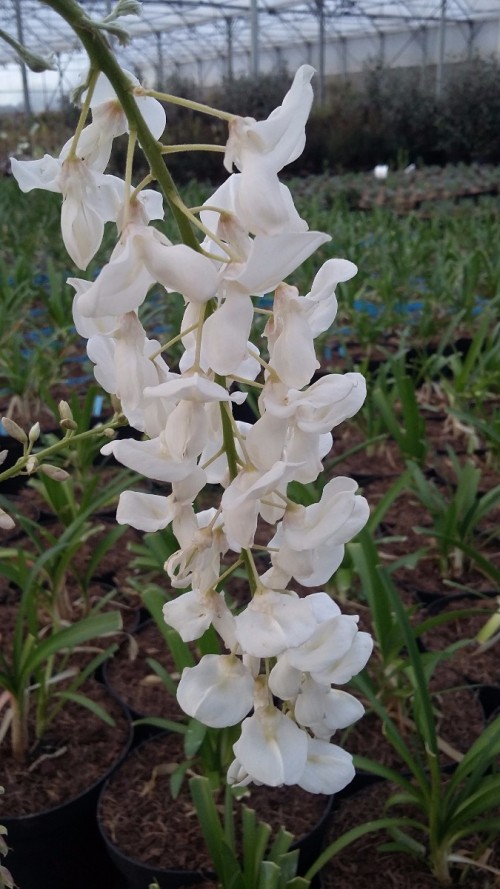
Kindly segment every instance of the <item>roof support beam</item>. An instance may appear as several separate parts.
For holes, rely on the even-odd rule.
[[[26,114],[30,119],[32,116],[32,111],[26,65],[21,60],[19,62],[21,73],[24,102],[24,109]],[[16,19],[17,37],[20,44],[24,46],[24,38],[22,17],[20,0],[15,0],[15,13]]]
[[[258,0],[250,0],[251,37],[251,75],[258,78],[259,72],[259,30],[258,7]]]

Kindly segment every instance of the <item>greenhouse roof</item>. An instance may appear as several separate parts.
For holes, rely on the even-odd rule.
[[[283,47],[299,39],[305,42],[317,39],[319,13],[323,7],[325,29],[328,33],[346,37],[356,34],[384,33],[398,29],[420,28],[440,21],[444,5],[447,22],[469,23],[498,17],[498,4],[492,0],[385,0],[274,0],[258,0],[258,38],[261,46]],[[142,16],[126,16],[120,20],[133,37],[128,47],[120,50],[122,61],[130,66],[144,62],[145,55],[157,52],[150,41],[163,40],[165,54],[172,55],[172,41],[175,40],[175,57],[179,62],[217,56],[227,52],[227,28],[231,26],[233,47],[250,52],[252,37],[252,0],[142,0]],[[78,50],[78,42],[69,27],[41,0],[4,0],[0,6],[0,27],[16,38],[18,25],[16,17],[20,13],[20,23],[25,45],[37,52],[67,54]],[[106,0],[87,0],[81,4],[91,17],[103,19],[109,12],[112,4]],[[0,66],[16,60],[15,52],[7,43],[0,42]]]

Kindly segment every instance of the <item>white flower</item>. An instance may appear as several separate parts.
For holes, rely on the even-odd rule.
[[[212,590],[203,592],[197,588],[180,595],[166,603],[163,607],[163,615],[166,623],[175,628],[185,643],[199,639],[209,627],[213,621],[222,620],[226,617],[225,611],[230,613],[225,603],[223,595]]]
[[[220,655],[210,654],[202,657],[197,665],[183,670],[177,691],[177,698],[181,707],[188,715],[197,719],[206,725],[217,728],[238,724],[253,707],[254,679],[249,669],[234,655]]]
[[[69,255],[79,268],[85,269],[101,244],[105,222],[116,220],[119,211],[121,195],[117,184],[120,180],[113,176],[108,176],[87,166],[78,155],[57,160],[46,155],[41,160],[23,161],[11,160],[12,171],[22,191],[27,192],[35,188],[58,192],[64,195],[61,216],[61,230],[64,243]]]
[[[89,289],[80,297],[79,310],[83,316],[117,315],[136,310],[144,301],[151,285],[157,281],[169,290],[180,292],[188,299],[204,303],[213,296],[217,286],[218,276],[215,264],[200,253],[183,244],[173,245],[162,233],[147,225],[131,222],[127,226],[107,263]]]
[[[286,649],[300,645],[308,639],[315,629],[316,622],[305,600],[299,598],[297,594],[289,591],[262,590],[257,591],[249,604],[236,618],[236,637],[243,651],[248,654],[260,658],[277,656]]]
[[[331,795],[339,792],[352,781],[355,775],[355,770],[353,765],[352,756],[341,748],[325,741],[307,737],[307,758],[304,770],[297,782],[300,787],[311,793],[322,793]]]
[[[297,721],[300,725],[310,728],[316,736],[328,740],[336,730],[346,728],[361,718],[364,712],[364,707],[355,697],[343,691],[318,684],[311,677],[306,675],[303,680],[295,704],[294,714]]]
[[[337,657],[333,654],[328,665],[324,668],[312,671],[312,676],[318,683],[331,684],[344,684],[350,681],[352,677],[361,671],[367,663],[373,649],[373,640],[369,633],[360,631],[355,636],[349,649],[343,656]]]
[[[274,198],[278,200],[279,209],[277,213],[272,201],[262,202],[249,201],[243,188],[243,200],[239,199],[244,177],[238,173],[230,176],[205,203],[209,206],[214,206],[225,211],[221,213],[208,209],[201,212],[200,217],[205,227],[214,232],[218,238],[227,242],[239,252],[246,247],[242,232],[258,235],[274,235],[286,232],[303,232],[308,230],[308,223],[300,217],[295,207],[289,189],[282,183],[274,184]],[[213,241],[210,246],[211,253],[214,248]]]
[[[290,665],[304,672],[309,672],[315,675],[341,660],[350,650],[357,632],[358,616],[338,615],[319,624],[314,631],[304,643],[297,647],[288,649],[287,655]]]
[[[250,241],[249,251],[244,262],[230,263],[222,270],[218,293],[220,304],[216,311],[203,324],[203,343],[204,358],[216,373],[226,376],[235,374],[241,362],[245,360],[253,315],[252,295],[262,295],[271,291],[321,245],[331,239],[326,233],[314,232],[294,232],[272,236],[259,235]]]
[[[288,573],[306,586],[316,586],[327,582],[340,565],[344,556],[345,544],[362,529],[369,517],[369,507],[365,498],[355,494],[358,485],[354,480],[344,477],[338,477],[330,481],[324,488],[320,501],[307,507],[297,505],[287,508],[284,518],[269,546],[278,549],[272,555],[273,565]]]
[[[239,776],[243,769],[251,780],[271,786],[291,785],[297,783],[304,774],[307,761],[308,739],[306,732],[302,730],[290,719],[273,706],[257,707],[253,715],[243,721],[240,739],[234,745],[234,752],[239,765],[230,767],[229,781],[236,771]]]
[[[296,467],[283,461],[277,461],[267,472],[260,472],[249,470],[240,472],[224,492],[221,501],[222,516],[226,534],[242,548],[247,549],[252,545],[259,513],[262,509],[261,498],[268,495],[292,478]],[[281,514],[285,511],[283,503]]]
[[[251,118],[235,117],[229,126],[229,134],[224,161],[227,171],[232,172],[233,164],[241,171],[235,203],[235,209],[250,231],[257,233],[263,231],[274,234],[291,230],[290,221],[296,231],[299,221],[290,196],[278,180],[277,173],[301,154],[305,144],[305,124],[312,104],[313,94],[310,82],[315,69],[305,64],[297,71],[292,85],[281,106],[273,111],[266,120],[258,122]]]
[[[376,165],[373,172],[376,179],[381,180],[385,180],[388,175],[389,169],[388,165],[379,164],[381,165]]]
[[[236,117],[230,124],[230,132],[224,160],[225,168],[231,173],[233,164],[242,171],[253,158],[264,158],[276,172],[299,157],[305,145],[305,126],[313,100],[313,93],[310,82],[315,72],[311,66],[303,65],[297,70],[292,84],[281,105],[273,111],[265,121],[258,122],[251,118]]]
[[[276,417],[287,418],[302,431],[308,433],[327,433],[346,419],[352,417],[361,407],[366,396],[366,381],[360,373],[351,372],[344,374],[327,374],[303,391],[291,388],[287,392],[284,386],[266,386],[261,396],[262,406]]]

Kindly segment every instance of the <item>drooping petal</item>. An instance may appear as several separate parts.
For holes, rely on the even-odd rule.
[[[239,723],[252,709],[254,682],[251,672],[243,664],[241,660],[232,655],[220,655],[210,654],[202,657],[197,665],[183,670],[177,691],[177,698],[182,709],[190,716],[211,727],[221,728]]]
[[[312,738],[308,738],[308,743],[306,764],[303,773],[297,782],[300,787],[311,793],[335,794],[339,792],[353,780],[355,773],[352,756],[341,748],[325,741]]]
[[[307,735],[290,719],[272,706],[265,708],[260,706],[252,716],[245,719],[242,724],[241,736],[234,746],[234,752],[243,769],[256,781],[271,786],[296,784],[304,773],[307,759]]]
[[[167,527],[176,515],[177,507],[172,495],[168,497],[140,492],[126,491],[120,494],[116,515],[116,519],[119,524],[127,524],[137,529],[147,532],[153,532]]]
[[[166,603],[163,607],[163,615],[166,623],[174,628],[185,642],[193,641],[201,637],[211,624],[213,610],[210,596],[204,594],[198,589],[194,589],[180,595]]]
[[[187,478],[196,468],[196,460],[186,460],[180,461],[172,459],[170,453],[166,453],[159,438],[146,441],[136,441],[132,439],[114,440],[103,446],[100,451],[105,455],[111,454],[121,463],[131,469],[147,477],[161,481],[176,482]]]
[[[11,157],[11,170],[21,190],[26,193],[33,189],[38,188],[54,192],[61,192],[61,187],[59,179],[61,171],[61,164],[57,159],[45,153],[43,158],[27,161],[20,161]]]
[[[242,296],[237,294],[228,297],[224,302],[203,324],[202,345],[204,357],[208,364],[215,373],[225,376],[236,374],[247,353],[248,339],[253,318],[253,305],[249,296]]]

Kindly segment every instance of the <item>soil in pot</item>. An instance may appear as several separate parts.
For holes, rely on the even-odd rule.
[[[104,671],[105,682],[113,693],[130,709],[134,719],[150,716],[156,716],[178,721],[187,719],[177,701],[176,697],[171,694],[147,661],[152,659],[160,663],[175,680],[179,678],[174,661],[163,637],[153,621],[148,621],[136,631],[132,637],[124,641],[112,659],[106,663]]]
[[[94,889],[108,887],[112,872],[96,825],[95,808],[100,785],[127,750],[131,737],[130,722],[121,707],[99,683],[91,682],[84,687],[85,694],[109,713],[115,721],[115,726],[109,726],[88,710],[72,702],[68,702],[49,727],[42,741],[31,750],[28,763],[22,766],[14,761],[9,751],[2,752],[0,767],[0,785],[4,786],[5,793],[0,799],[0,822],[7,826],[9,848],[8,865],[19,889]]]
[[[442,889],[443,885],[433,875],[424,861],[402,853],[379,851],[379,847],[388,840],[387,834],[381,830],[366,835],[344,849],[325,866],[321,873],[322,889],[383,889]],[[335,841],[348,831],[371,820],[403,813],[400,807],[386,812],[384,808],[385,802],[390,793],[397,788],[387,782],[380,782],[341,802],[335,809],[326,835],[326,845]],[[470,867],[466,872],[457,870],[452,872],[453,886],[460,885],[469,889],[492,889],[498,885],[495,876],[477,868]],[[488,858],[488,865],[498,868],[500,864],[500,842],[496,842]],[[465,854],[471,855],[473,844]]]
[[[169,776],[183,758],[181,738],[173,733],[150,739],[132,752],[104,786],[99,803],[99,820],[103,834],[122,858],[121,868],[127,874],[127,862],[125,856],[149,866],[160,882],[160,886],[174,886],[175,879],[169,876],[168,871],[194,871],[198,878],[212,868],[186,781],[175,801],[170,798]],[[268,788],[256,787],[241,801],[256,810],[259,818],[269,823],[276,832],[283,825],[298,837],[306,835],[323,818],[330,797],[312,795],[295,787]],[[143,882],[130,882],[130,888],[145,889],[149,885],[145,876]],[[183,880],[177,876],[177,886]]]
[[[446,766],[455,761],[454,751],[463,754],[483,731],[485,720],[484,712],[478,697],[465,681],[462,675],[458,673],[447,663],[442,663],[436,669],[430,683],[438,740],[441,746],[441,765]],[[386,738],[383,724],[378,716],[372,711],[368,711],[358,723],[346,730],[338,743],[352,754],[365,757],[397,769],[404,768],[404,764],[394,748]],[[403,711],[400,715],[396,712],[390,714],[405,742],[411,746],[419,742],[414,727],[407,714]]]

